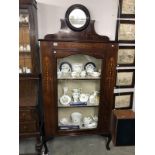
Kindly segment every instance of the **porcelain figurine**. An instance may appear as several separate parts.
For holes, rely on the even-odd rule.
[[[92,105],[96,105],[99,104],[98,95],[96,94],[100,93],[98,91],[94,91],[92,95],[90,95],[88,104]]]

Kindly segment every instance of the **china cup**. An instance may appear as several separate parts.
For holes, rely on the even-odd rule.
[[[75,125],[80,125],[81,124],[82,114],[78,112],[73,112],[71,115],[72,123]]]
[[[76,64],[72,64],[73,73],[74,72],[80,73],[81,72],[83,68],[83,64],[81,63],[74,63]]]

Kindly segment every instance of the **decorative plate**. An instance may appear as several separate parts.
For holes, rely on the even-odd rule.
[[[66,62],[63,62],[61,63],[59,68],[61,72],[66,73],[70,73],[72,71],[72,67],[70,63]]]
[[[70,97],[67,95],[62,95],[64,96],[60,97],[60,103],[65,106],[69,105],[69,104],[71,101],[71,97]]]
[[[84,68],[86,71],[87,72],[94,72],[96,68],[96,66],[93,62],[89,62],[85,64]]]

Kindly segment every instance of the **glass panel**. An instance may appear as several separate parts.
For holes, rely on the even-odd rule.
[[[20,9],[19,18],[19,55],[20,53],[19,60],[20,58],[19,63],[19,73],[31,73],[32,69],[31,53],[30,38],[30,30],[29,17],[28,10],[26,9]]]
[[[100,98],[99,99],[100,91],[100,84],[101,68],[102,60],[86,55],[78,54],[76,55],[68,56],[68,57],[60,59],[57,60],[57,66],[58,96],[57,94],[58,100],[58,123],[59,129],[77,129],[92,129],[97,128],[98,114],[98,109]]]

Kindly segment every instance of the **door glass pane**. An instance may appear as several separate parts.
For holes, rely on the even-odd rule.
[[[20,9],[19,14],[19,73],[31,73],[32,69],[31,50],[30,41],[30,27],[29,18],[29,14],[27,9]]]
[[[100,88],[101,70],[102,60],[86,55],[78,54],[59,59],[57,61],[57,76],[58,86],[57,90],[58,90],[57,96],[58,106],[58,123],[59,129],[65,130],[70,129],[82,130],[83,129],[93,129],[97,128],[98,122],[98,111],[100,100]]]

